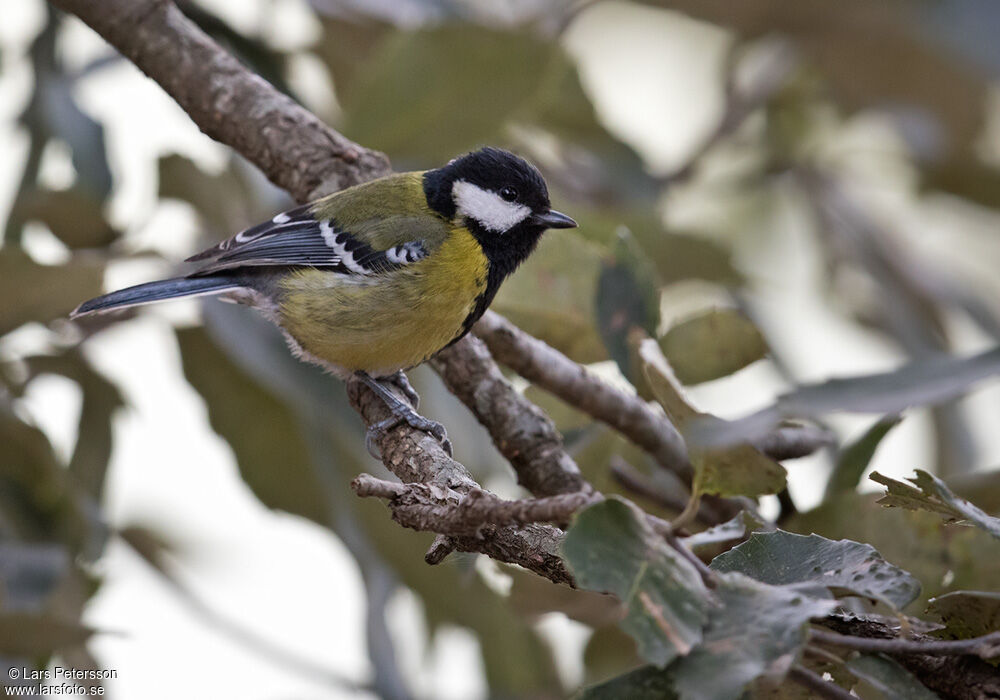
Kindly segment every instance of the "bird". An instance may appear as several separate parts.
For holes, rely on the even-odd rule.
[[[344,380],[354,377],[372,389],[388,408],[391,416],[369,427],[365,440],[370,453],[379,456],[374,446],[384,433],[402,423],[435,436],[450,454],[452,446],[442,425],[417,414],[418,398],[404,374],[464,337],[491,304],[503,282],[531,255],[546,229],[574,228],[576,221],[551,207],[547,184],[536,167],[507,150],[485,146],[453,159],[442,167],[424,171],[397,173],[359,184],[280,213],[269,220],[246,229],[185,261],[197,265],[188,275],[128,287],[81,303],[70,315],[75,318],[184,297],[213,296],[255,308],[281,329],[293,354]],[[389,389],[394,384],[410,400],[410,406]]]

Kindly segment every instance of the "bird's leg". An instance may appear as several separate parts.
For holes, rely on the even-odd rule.
[[[414,410],[419,409],[419,405],[420,399],[419,395],[410,383],[406,375],[402,370],[399,370],[392,375],[381,379],[384,381],[392,384],[401,390],[408,399]]]
[[[370,426],[366,435],[366,446],[370,454],[377,459],[381,459],[379,452],[375,447],[375,440],[379,438],[389,430],[404,422],[414,429],[426,432],[434,436],[442,445],[448,455],[452,456],[452,447],[443,425],[423,417],[418,414],[378,380],[364,372],[356,372],[355,376],[381,398],[385,405],[391,411],[391,416]],[[409,396],[413,390],[410,386],[410,392],[403,391]]]

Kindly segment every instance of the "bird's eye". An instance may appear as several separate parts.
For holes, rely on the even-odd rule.
[[[499,193],[502,199],[509,202],[512,202],[516,200],[518,196],[517,190],[512,187],[508,186],[502,188]]]

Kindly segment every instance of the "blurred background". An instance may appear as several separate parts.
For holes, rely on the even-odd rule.
[[[354,498],[347,484],[361,470],[381,474],[339,382],[293,360],[272,328],[242,308],[183,301],[77,327],[65,320],[70,308],[101,291],[172,274],[189,254],[291,204],[245,161],[201,134],[175,104],[80,22],[51,12],[42,0],[6,0],[0,28],[0,650],[0,663],[114,668],[107,692],[117,698],[236,697],[251,699],[559,697],[635,664],[634,648],[593,599],[480,557],[455,555],[433,569],[422,560],[431,538],[397,527],[381,502]],[[250,66],[354,140],[388,153],[396,170],[430,168],[480,144],[516,149],[543,168],[556,206],[581,222],[579,230],[549,232],[537,253],[503,289],[493,308],[614,382],[647,392],[624,337],[633,325],[657,336],[698,406],[726,418],[746,414],[798,383],[886,370],[937,352],[974,353],[1000,339],[1000,92],[1000,5],[989,0],[748,0],[549,2],[538,0],[202,0],[179,3],[186,14]],[[789,464],[790,499],[764,498],[763,509],[790,528],[867,541],[924,580],[924,597],[996,575],[1000,560],[975,533],[905,532],[891,520],[920,517],[899,512],[875,520],[871,497],[826,484],[839,455],[836,447]],[[989,385],[967,398],[884,422],[887,435],[867,467],[898,478],[928,468],[988,509],[1000,507],[1000,478],[984,470],[1000,463],[1000,390]],[[555,418],[584,473],[602,491],[625,493],[608,468],[617,456],[657,488],[671,488],[666,475],[609,431],[522,381],[519,385]],[[460,459],[484,485],[504,495],[519,495],[511,472],[477,424],[425,367],[412,373],[426,415],[446,423]],[[751,321],[721,327],[756,338],[722,370],[699,375],[692,336],[670,330],[715,308]],[[828,424],[842,446],[864,433],[879,416],[832,416]]]

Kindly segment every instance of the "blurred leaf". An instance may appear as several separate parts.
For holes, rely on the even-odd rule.
[[[646,666],[634,670],[595,686],[588,687],[583,692],[581,700],[620,700],[624,698],[631,700],[675,700],[679,697],[670,674],[652,666]]]
[[[863,654],[847,661],[847,668],[856,676],[865,681],[880,693],[885,700],[935,700],[939,697],[923,685],[908,671],[891,658],[881,655]],[[868,697],[867,693],[861,697]]]
[[[564,435],[593,424],[594,419],[563,401],[549,392],[534,385],[529,385],[524,392],[524,396],[540,408],[552,419],[559,431]]]
[[[759,678],[779,681],[799,657],[808,637],[808,625],[811,618],[825,616],[837,606],[834,602],[806,596],[791,588],[765,585],[736,572],[721,574],[721,581],[715,592],[722,606],[712,608],[703,643],[688,656],[678,661],[671,670],[680,700],[731,700],[738,697],[749,683]]]
[[[887,602],[897,608],[903,608],[920,595],[920,584],[913,576],[889,563],[870,545],[848,540],[834,541],[815,534],[805,536],[778,530],[774,532],[753,533],[748,540],[715,558],[711,564],[712,568],[721,571],[738,571],[759,581],[774,585],[814,584],[827,588],[834,596],[854,595]]]
[[[581,622],[595,628],[613,625],[623,617],[625,610],[620,601],[613,596],[591,591],[553,585],[545,579],[519,568],[506,566],[503,571],[514,580],[508,598],[510,606],[519,613],[531,618],[536,618],[551,612],[561,612],[571,619]]]
[[[743,510],[729,521],[682,539],[684,545],[693,550],[711,545],[742,539],[763,526],[764,523],[749,511]]]
[[[939,619],[946,627],[943,634],[954,639],[966,639],[991,633],[1000,630],[1000,592],[968,591],[956,591],[930,599],[926,612]]]
[[[8,246],[0,250],[0,299],[4,300],[0,307],[0,336],[30,321],[46,323],[56,318],[65,317],[82,301],[100,294],[103,280],[103,265],[95,261],[75,259],[64,265],[39,265],[24,253]]]
[[[596,245],[588,243],[571,231],[549,231],[542,239],[536,251],[501,288],[491,308],[525,331],[543,340],[578,362],[589,363],[608,359],[596,325],[595,300],[602,252]]]
[[[91,248],[107,246],[120,235],[106,220],[103,213],[101,201],[94,198],[94,194],[79,187],[75,187],[67,190],[34,190],[26,194],[19,204],[19,214],[25,219],[39,221],[47,226],[57,238],[71,248]]]
[[[899,413],[878,420],[859,438],[842,449],[827,483],[825,498],[830,498],[838,493],[855,490],[881,442],[891,430],[902,422],[903,418]]]
[[[322,525],[328,524],[330,517],[329,505],[324,496],[324,486],[317,476],[296,421],[284,406],[258,384],[255,379],[237,368],[209,339],[200,328],[177,329],[185,377],[206,400],[211,425],[233,448],[242,477],[255,494],[266,506],[306,517]]]
[[[780,464],[768,458],[750,444],[739,444],[731,447],[716,449],[692,449],[689,443],[689,453],[696,472],[694,487],[697,492],[729,496],[741,495],[753,497],[764,494],[780,492],[785,486],[786,471]],[[655,341],[647,338],[640,343],[639,352],[643,360],[646,375],[657,399],[673,423],[683,433],[688,425],[697,420],[703,420],[707,414],[700,413],[686,401],[670,367]]]
[[[784,418],[814,417],[826,413],[847,411],[856,412],[895,413],[913,405],[938,404],[962,395],[974,384],[1000,372],[1000,347],[971,357],[961,358],[944,355],[912,362],[895,371],[830,380],[821,384],[803,385],[794,391],[779,397],[771,406],[739,420],[725,421],[717,418],[703,419],[685,435],[704,445],[718,446],[753,440],[765,435]]]
[[[0,611],[0,653],[12,656],[45,656],[55,651],[81,645],[94,633],[93,629],[86,627],[75,621],[59,619],[45,614],[36,614],[4,611]]]
[[[42,431],[22,421],[0,402],[0,443],[3,447],[3,457],[0,461],[0,511],[4,516],[5,531],[24,539],[34,541],[56,540],[65,543],[74,555],[87,550],[102,534],[85,513],[63,466],[58,462],[48,439]]]
[[[871,544],[887,559],[915,576],[922,584],[921,604],[931,597],[960,589],[990,589],[1000,578],[1000,541],[975,528],[955,528],[946,526],[937,515],[900,509],[887,509],[875,503],[875,494],[846,493],[808,512],[792,516],[783,524],[786,529],[804,533],[820,533],[829,539],[848,539]]]
[[[70,571],[71,559],[65,547],[61,544],[49,543],[8,541],[0,543],[0,602],[6,610],[38,610],[42,608],[48,596],[55,590],[59,583]]]
[[[714,309],[674,325],[659,342],[678,379],[685,384],[695,384],[727,376],[764,357],[768,351],[767,344],[757,328],[735,309]]]
[[[563,541],[563,555],[578,585],[584,589],[614,593],[627,606],[628,612],[620,627],[637,640],[640,656],[660,667],[687,653],[701,640],[709,600],[707,591],[694,567],[648,529],[643,512],[627,502],[613,498],[587,508],[576,516]]]
[[[642,329],[648,335],[655,335],[659,322],[659,293],[654,271],[632,235],[624,228],[619,230],[611,259],[602,262],[598,281],[596,302],[598,327],[605,347],[624,375],[645,400],[653,399],[644,375],[641,361],[628,339],[629,334],[634,328]]]
[[[79,352],[71,351],[58,356],[36,356],[29,359],[29,366],[34,374],[54,373],[71,379],[79,385],[83,398],[77,433],[77,441],[69,465],[69,471],[94,501],[101,501],[106,472],[112,449],[112,415],[124,403],[118,388],[93,369]]]
[[[871,475],[871,479],[886,486],[887,494],[877,502],[886,506],[896,506],[914,510],[920,509],[930,511],[943,516],[947,519],[974,525],[1000,540],[1000,518],[989,516],[970,502],[955,495],[943,481],[923,470],[915,470],[915,477],[909,479],[917,488],[884,476],[876,472]]]
[[[635,640],[615,624],[595,629],[584,650],[583,661],[585,676],[584,682],[588,684],[604,682],[621,674],[624,669],[634,668],[642,663],[637,651]]]
[[[544,42],[526,33],[505,32],[464,25],[448,25],[426,30],[396,33],[381,43],[348,93],[339,96],[348,116],[344,128],[357,142],[387,152],[396,161],[441,165],[454,156],[494,139],[507,121],[542,85],[548,62],[565,59],[557,43]]]
[[[584,698],[678,698],[682,700],[733,700],[741,697],[749,684],[758,679],[780,681],[791,666],[797,661],[808,638],[808,626],[811,618],[825,616],[837,606],[834,602],[806,596],[790,588],[766,585],[737,573],[722,573],[719,585],[714,591],[719,603],[709,608],[709,619],[702,642],[688,655],[678,659],[663,671],[650,666],[634,671],[595,688],[587,689]]]
[[[253,222],[256,212],[248,208],[248,203],[259,199],[232,166],[217,175],[210,175],[202,171],[189,159],[183,156],[172,154],[160,158],[158,164],[159,194],[160,198],[174,198],[190,203],[198,212],[209,232],[217,237],[240,230]]]

